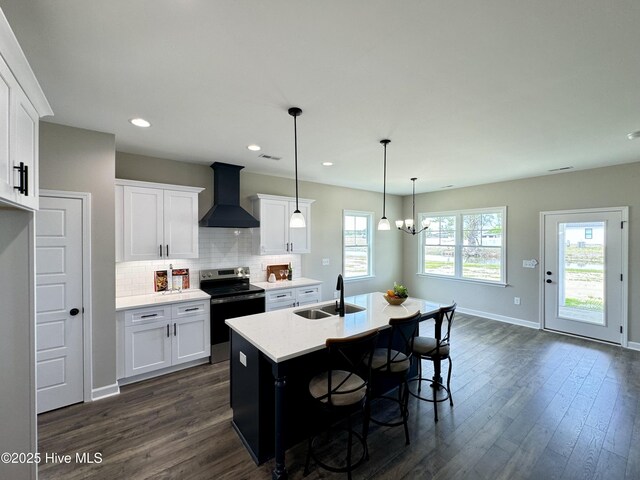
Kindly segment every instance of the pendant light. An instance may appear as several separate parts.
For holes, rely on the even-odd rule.
[[[306,228],[306,221],[299,209],[298,200],[298,185],[297,152],[297,128],[296,117],[300,116],[302,112],[301,108],[295,107],[288,108],[288,112],[294,119],[294,135],[295,167],[295,176],[296,198],[296,208],[293,214],[291,215],[289,224],[290,228]]]
[[[386,204],[386,154],[387,146],[391,140],[385,139],[380,141],[384,148],[383,186],[383,215],[378,224],[378,230],[382,230],[386,231],[390,230],[390,225],[389,221],[386,216],[386,210],[385,212]]]
[[[411,235],[415,235],[429,228],[430,224],[429,220],[425,218],[421,221],[421,229],[417,230],[415,228],[415,221],[414,223],[415,215],[415,181],[418,179],[415,177],[410,179],[413,183],[413,192],[412,196],[413,200],[412,218],[403,220],[396,220],[395,223],[397,228],[402,231]]]

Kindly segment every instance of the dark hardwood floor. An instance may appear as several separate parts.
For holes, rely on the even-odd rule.
[[[440,421],[434,425],[432,404],[410,398],[410,446],[405,447],[403,429],[372,426],[369,439],[370,459],[354,472],[354,478],[395,479],[640,479],[640,352],[469,316],[457,314],[452,337],[454,408],[445,403],[439,404]],[[229,375],[227,362],[214,365],[205,365],[122,388],[119,396],[91,403],[76,405],[39,415],[39,449],[42,454],[102,453],[102,463],[82,464],[41,463],[40,479],[269,479],[272,463],[256,467],[230,425],[232,414],[228,404]],[[305,441],[286,452],[290,478],[302,478],[306,449]],[[313,467],[308,479],[347,477]],[[428,334],[431,326],[424,326],[423,334]]]

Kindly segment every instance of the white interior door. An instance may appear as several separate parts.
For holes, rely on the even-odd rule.
[[[36,215],[36,352],[37,374],[37,409],[39,413],[83,401],[83,309],[82,286],[83,282],[82,247],[82,199],[73,198],[40,197],[40,209]]]
[[[623,260],[626,256],[623,229],[624,211],[620,209],[608,211],[599,210],[576,213],[544,213],[544,328],[615,343],[621,343],[623,326],[625,322]]]

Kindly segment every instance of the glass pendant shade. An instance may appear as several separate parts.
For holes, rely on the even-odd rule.
[[[378,230],[382,230],[387,231],[391,229],[389,220],[385,217],[382,217],[379,222],[378,225]]]
[[[430,223],[429,219],[425,218],[423,218],[421,222],[422,228],[425,229],[429,228],[430,224]]]
[[[401,229],[403,226],[403,220],[397,220],[396,219],[395,224],[398,229]]]
[[[412,228],[414,224],[414,223],[413,219],[405,219],[405,224],[407,228]]]
[[[298,210],[297,210],[291,215],[290,219],[290,223],[289,224],[290,228],[305,228],[306,226],[306,222],[304,217],[302,213]]]

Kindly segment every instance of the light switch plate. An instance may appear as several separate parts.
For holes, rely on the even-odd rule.
[[[240,350],[239,355],[239,359],[241,364],[246,367],[247,365],[247,359],[246,355],[242,352]]]
[[[523,268],[535,268],[537,265],[538,264],[537,260],[533,259],[529,260],[523,260],[522,265],[523,263]]]
[[[330,259],[328,258],[323,258],[322,261],[322,266],[329,266],[330,264]]]

